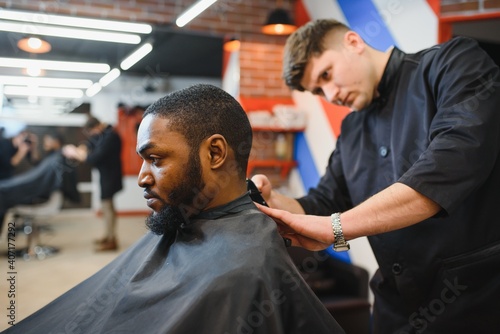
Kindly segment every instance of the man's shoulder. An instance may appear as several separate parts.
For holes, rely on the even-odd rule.
[[[462,36],[457,36],[447,41],[433,46],[414,54],[410,54],[406,55],[406,60],[421,60],[420,64],[424,64],[438,61],[442,59],[446,59],[455,55],[463,53],[467,54],[467,50],[479,49],[479,45],[477,41],[471,38]]]

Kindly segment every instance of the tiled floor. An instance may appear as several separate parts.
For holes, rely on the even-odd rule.
[[[144,224],[144,216],[124,217],[118,217],[118,225],[119,251],[97,253],[93,251],[92,241],[100,237],[103,230],[103,221],[89,210],[65,210],[59,215],[51,219],[47,223],[53,230],[41,233],[41,243],[59,248],[59,253],[41,260],[35,259],[27,261],[19,257],[15,258],[13,263],[9,263],[7,252],[6,226],[0,240],[0,331],[9,327],[8,318],[10,312],[7,308],[13,301],[15,306],[15,322],[17,323],[97,271],[108,263],[142,236],[146,231]],[[14,244],[17,249],[23,248],[27,244],[26,235],[17,233]],[[15,297],[9,293],[11,286],[8,280],[13,275]],[[13,271],[9,269],[10,264],[14,265]],[[14,275],[8,273],[14,271]]]

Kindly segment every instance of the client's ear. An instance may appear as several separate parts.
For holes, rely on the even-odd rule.
[[[219,134],[214,134],[205,141],[208,145],[208,151],[211,169],[215,169],[219,168],[223,165],[227,158],[228,154],[228,150],[229,148],[227,142],[223,136]]]

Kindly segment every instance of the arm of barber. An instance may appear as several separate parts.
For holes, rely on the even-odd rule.
[[[341,214],[342,230],[346,240],[351,240],[359,237],[373,235],[403,228],[420,222],[438,213],[441,209],[439,205],[411,188],[401,183],[395,183],[353,208]],[[256,175],[252,179],[271,208],[259,206],[261,210],[275,220],[282,236],[291,239],[294,246],[300,246],[312,250],[319,250],[324,249],[331,245],[335,240],[332,232],[331,217],[306,215],[298,201],[280,194],[271,188],[269,180],[263,175]]]
[[[68,144],[63,147],[62,151],[63,155],[67,158],[76,160],[80,162],[82,162],[86,161],[88,155],[88,151],[87,147],[83,144],[77,146],[70,144]]]
[[[41,157],[38,148],[38,137],[33,133],[24,133],[24,132],[11,139],[13,140],[13,144],[17,149],[16,153],[11,157],[10,162],[11,166],[17,166],[26,156],[30,162],[35,164],[39,162]]]
[[[22,141],[18,144],[17,148],[18,148],[15,154],[11,157],[10,162],[11,166],[17,166],[28,153],[30,150],[30,148],[28,144]]]

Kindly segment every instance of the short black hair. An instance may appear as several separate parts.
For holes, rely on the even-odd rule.
[[[207,84],[197,84],[190,87],[175,91],[161,98],[149,106],[143,116],[152,115],[169,119],[174,129],[185,137],[192,150],[199,147],[203,140],[215,134],[222,135],[234,152],[236,161],[240,168],[241,175],[246,174],[248,159],[252,142],[252,130],[246,113],[236,99],[220,88]]]
[[[93,129],[102,123],[95,117],[89,117],[85,124],[83,128],[88,131],[89,130]]]

